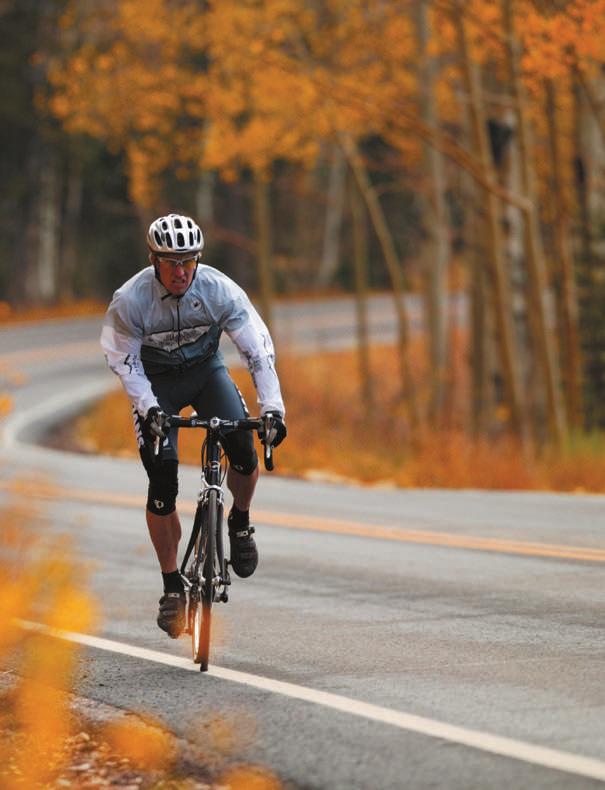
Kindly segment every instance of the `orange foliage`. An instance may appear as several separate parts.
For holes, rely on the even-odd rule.
[[[126,151],[133,199],[146,206],[154,201],[162,173],[170,168],[184,176],[209,167],[230,175],[245,166],[263,173],[279,158],[313,166],[323,142],[344,129],[356,135],[377,133],[416,89],[412,68],[415,48],[412,25],[398,4],[334,0],[317,9],[294,0],[267,0],[257,3],[223,0],[201,7],[196,3],[171,3],[161,0],[121,0],[84,5],[72,0],[62,20],[65,42],[64,53],[49,64],[49,78],[54,90],[49,105],[70,131],[92,134]],[[405,137],[400,141],[403,151],[411,148]]]
[[[282,785],[275,776],[263,768],[255,766],[245,766],[231,769],[220,778],[220,785],[231,790],[280,790]]]
[[[44,541],[32,526],[40,518],[32,509],[18,502],[3,507],[0,520],[0,538],[3,548],[0,570],[0,662],[4,663],[18,647],[19,680],[14,695],[14,715],[21,738],[17,747],[11,741],[0,746],[0,765],[10,770],[3,778],[3,787],[41,787],[60,770],[64,760],[63,745],[71,726],[67,696],[71,683],[77,649],[75,645],[39,634],[26,632],[19,626],[18,619],[33,619],[47,627],[66,630],[79,630],[88,628],[94,619],[94,609],[89,596],[83,591],[81,578],[65,541],[44,536]]]
[[[104,736],[115,751],[127,758],[138,768],[147,770],[164,768],[173,759],[174,745],[171,735],[158,728],[156,724],[147,724],[138,720],[130,721],[121,720],[108,725],[104,732]]]
[[[11,395],[7,393],[0,392],[0,418],[4,417],[11,412],[13,407],[13,403]],[[2,373],[1,369],[0,373]]]
[[[276,473],[352,480],[363,483],[385,483],[409,487],[568,490],[605,491],[605,448],[577,445],[560,455],[534,458],[524,454],[516,441],[505,436],[471,438],[466,431],[469,397],[464,365],[465,345],[461,338],[454,347],[457,363],[452,373],[453,401],[449,427],[422,430],[412,443],[399,397],[399,380],[396,350],[387,346],[372,349],[376,402],[371,415],[366,414],[360,401],[356,354],[352,352],[340,352],[304,357],[281,354],[279,368],[287,410],[288,438],[275,452]],[[79,438],[91,449],[135,457],[137,453],[128,404],[123,393],[118,391],[99,402],[78,424]],[[179,454],[184,463],[199,464],[200,435],[192,431],[182,431],[179,437]],[[254,414],[255,393],[247,371],[237,370],[232,373]],[[413,365],[419,386],[425,379],[424,351],[418,344],[413,350]],[[115,428],[111,433],[103,428],[108,424]],[[421,397],[427,395],[420,386]]]
[[[419,159],[418,142],[406,117],[418,115],[418,97],[427,86],[418,83],[414,3],[333,0],[317,5],[291,0],[263,0],[249,4],[236,0],[171,3],[166,0],[110,0],[100,5],[71,0],[62,18],[63,51],[47,64],[52,91],[50,108],[69,130],[93,135],[126,152],[132,197],[143,206],[158,200],[161,178],[168,170],[185,179],[205,169],[219,169],[225,177],[234,177],[243,166],[265,174],[278,159],[312,167],[324,145],[344,130],[356,137],[382,134],[412,163]],[[604,58],[605,0],[571,0],[558,6],[525,0],[512,2],[525,83],[535,97],[529,112],[538,125],[544,113],[542,90],[546,78],[557,82],[561,103],[567,100],[562,89],[579,69],[588,79],[597,72]],[[435,0],[429,5],[431,34],[430,52],[441,69],[434,87],[442,120],[464,126],[465,106],[461,100],[457,41],[451,14],[465,15],[472,59],[507,86],[506,47],[502,0]],[[504,111],[498,103],[489,110],[497,115]]]

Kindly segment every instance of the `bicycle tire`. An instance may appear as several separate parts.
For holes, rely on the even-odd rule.
[[[200,600],[195,609],[193,617],[192,642],[194,662],[200,664],[200,671],[206,671],[208,667],[211,635],[211,613],[214,594],[213,578],[217,575],[216,562],[216,535],[218,508],[217,492],[213,490],[209,492],[202,520],[201,539],[205,546],[205,550],[202,573],[205,581],[202,586]]]

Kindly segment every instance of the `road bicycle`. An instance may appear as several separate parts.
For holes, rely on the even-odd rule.
[[[228,602],[228,589],[231,583],[227,560],[224,553],[223,526],[224,493],[222,485],[227,471],[228,462],[221,441],[226,430],[256,430],[263,428],[266,436],[270,428],[270,417],[227,420],[217,418],[203,419],[194,414],[188,418],[175,415],[168,417],[166,427],[206,429],[206,433],[201,450],[201,483],[191,535],[179,570],[185,587],[187,602],[185,632],[191,635],[193,661],[199,663],[201,672],[208,670],[211,633],[211,614],[213,602]],[[272,446],[265,442],[263,454],[265,467],[269,472],[273,470]]]

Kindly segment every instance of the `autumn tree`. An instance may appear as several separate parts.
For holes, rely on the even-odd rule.
[[[447,360],[445,257],[448,252],[451,206],[458,201],[461,226],[477,228],[484,260],[473,274],[473,334],[486,333],[475,369],[475,404],[483,425],[495,431],[506,429],[541,440],[561,442],[568,424],[579,425],[581,408],[580,324],[584,327],[586,369],[599,368],[599,345],[589,351],[586,340],[598,334],[594,321],[598,276],[594,243],[583,243],[585,297],[578,304],[574,218],[581,216],[584,241],[598,228],[586,207],[597,202],[593,173],[583,201],[577,176],[587,156],[576,109],[588,110],[598,131],[605,129],[598,96],[605,0],[570,0],[564,3],[533,0],[326,0],[273,0],[170,3],[166,0],[108,0],[99,4],[71,0],[62,19],[63,53],[51,63],[52,109],[70,131],[92,135],[126,156],[132,196],[142,217],[165,204],[166,186],[174,176],[199,182],[204,206],[216,184],[207,174],[218,173],[222,184],[246,183],[254,210],[259,278],[267,315],[271,302],[274,240],[283,231],[272,222],[280,206],[273,175],[285,166],[291,173],[316,172],[331,156],[335,185],[343,154],[366,208],[363,212],[353,200],[350,217],[371,219],[373,244],[381,250],[398,313],[402,382],[411,424],[421,416],[410,359],[404,293],[406,286],[394,214],[387,214],[368,152],[382,145],[381,165],[395,182],[406,179],[424,194],[426,234],[437,242],[429,264],[433,414],[441,409]],[[475,209],[453,187],[452,173],[459,168],[474,185]],[[333,270],[338,223],[330,222],[331,261],[323,267]],[[507,129],[506,156],[498,153],[497,129]],[[484,407],[486,382],[490,383],[492,410]],[[487,360],[487,347],[498,348],[495,365]],[[513,241],[518,241],[519,261],[510,254]],[[354,245],[359,252],[365,243],[358,234]],[[553,293],[557,310],[548,308]],[[431,220],[426,205],[435,206]]]

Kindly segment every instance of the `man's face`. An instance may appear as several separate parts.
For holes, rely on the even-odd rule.
[[[163,254],[154,256],[154,264],[157,268],[159,279],[163,286],[173,295],[178,296],[184,294],[189,287],[193,278],[197,264],[197,255],[193,254]]]

